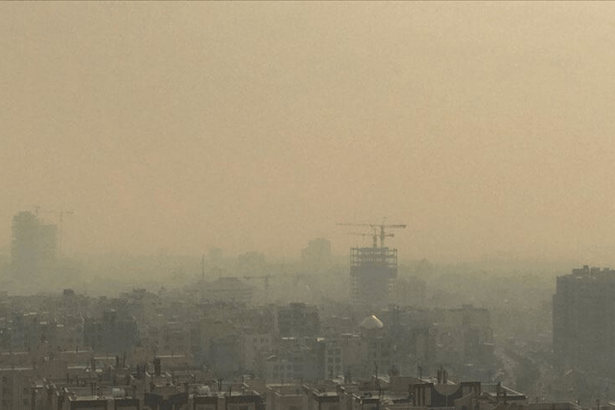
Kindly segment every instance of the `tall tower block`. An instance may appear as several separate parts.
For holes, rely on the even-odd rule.
[[[53,266],[57,259],[57,253],[58,249],[57,238],[58,231],[56,225],[48,224],[44,223],[36,216],[32,212],[20,212],[13,217],[12,224],[11,268],[14,276],[26,280],[34,278],[41,274],[49,271]]]
[[[362,236],[373,236],[373,247],[352,248],[350,253],[351,299],[354,307],[374,308],[386,306],[390,302],[389,297],[396,280],[398,271],[397,264],[397,250],[385,247],[385,239],[395,235],[384,231],[391,229],[407,228],[405,224],[384,224],[384,218],[382,224],[370,224],[338,223],[338,225],[368,227],[372,230],[371,234],[358,233]]]
[[[350,259],[351,293],[351,297],[353,305],[358,306],[385,306],[388,302],[391,291],[397,277],[397,250],[386,247],[367,247],[365,248],[351,248]]]

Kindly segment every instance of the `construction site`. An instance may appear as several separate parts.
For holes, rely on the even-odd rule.
[[[355,308],[372,308],[385,306],[390,302],[389,298],[396,281],[398,269],[397,260],[397,249],[391,249],[385,246],[385,238],[395,236],[391,233],[386,233],[386,230],[406,228],[404,224],[353,224],[339,223],[343,226],[352,226],[369,227],[372,232],[368,233],[349,233],[354,235],[371,236],[373,240],[372,247],[354,247],[350,249],[350,295],[352,303]]]

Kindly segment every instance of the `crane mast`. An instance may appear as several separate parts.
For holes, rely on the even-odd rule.
[[[368,236],[372,237],[373,244],[373,248],[377,248],[378,246],[378,240],[380,235],[379,235],[377,229],[372,229],[374,230],[370,233],[358,232],[351,232],[347,234],[350,235],[354,235],[361,236],[365,237]],[[385,234],[385,237],[394,237],[394,234],[390,233],[389,234]]]
[[[336,225],[343,226],[355,226],[368,227],[374,230],[373,235],[374,243],[374,247],[377,247],[377,239],[379,236],[380,242],[380,247],[384,249],[385,238],[395,236],[391,233],[387,234],[386,231],[388,229],[402,229],[408,227],[404,224],[367,224],[345,223],[339,223]],[[359,233],[359,235],[363,235],[367,236],[368,234]],[[355,234],[354,232],[350,234]]]

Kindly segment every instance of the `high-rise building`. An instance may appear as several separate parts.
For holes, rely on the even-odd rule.
[[[389,301],[389,297],[393,285],[397,276],[397,250],[386,247],[376,247],[356,248],[351,248],[350,261],[351,291],[351,298],[354,306],[374,307],[386,305]]]
[[[553,297],[553,350],[556,357],[563,363],[573,366],[580,366],[608,373],[612,372],[615,364],[615,271],[609,269],[591,268],[585,266],[581,269],[573,269],[572,273],[557,278],[555,295]]]
[[[398,272],[397,257],[397,250],[385,247],[385,238],[395,236],[391,233],[385,233],[390,229],[401,229],[406,228],[406,224],[384,224],[384,218],[382,224],[365,224],[343,223],[337,225],[368,227],[372,230],[372,234],[362,233],[351,233],[356,235],[371,236],[373,240],[373,247],[350,248],[350,271],[351,283],[350,294],[352,303],[357,314],[361,310],[373,311],[375,309],[381,308],[392,302],[391,297],[392,289],[396,281]]]
[[[26,211],[17,213],[13,218],[12,223],[12,235],[11,266],[13,274],[17,277],[26,278],[39,275],[52,268],[57,259],[57,237],[58,231],[56,225],[46,224],[31,212]]]

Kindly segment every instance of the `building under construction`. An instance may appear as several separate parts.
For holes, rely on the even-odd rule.
[[[353,304],[367,306],[386,305],[397,275],[397,250],[386,247],[368,247],[366,248],[351,248],[350,261],[351,291],[351,296]]]
[[[350,269],[351,283],[350,296],[355,307],[374,307],[388,305],[389,297],[396,280],[398,271],[397,262],[397,251],[384,246],[385,237],[392,237],[394,234],[385,234],[385,228],[405,228],[407,225],[344,224],[340,225],[369,226],[373,231],[373,247],[350,248]],[[378,237],[381,241],[378,247]]]

